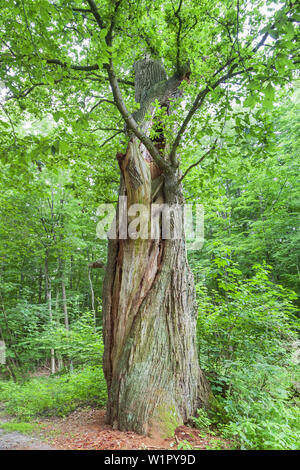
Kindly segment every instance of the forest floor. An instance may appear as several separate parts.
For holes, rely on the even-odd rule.
[[[66,417],[55,417],[39,419],[34,421],[34,430],[30,435],[11,430],[0,429],[0,450],[139,450],[184,449],[215,450],[232,448],[231,443],[215,435],[202,432],[197,429],[186,426],[180,426],[176,430],[173,438],[150,437],[142,436],[132,432],[122,432],[114,429],[105,423],[105,410],[93,409],[78,409]],[[0,422],[9,422],[13,418],[1,415]]]

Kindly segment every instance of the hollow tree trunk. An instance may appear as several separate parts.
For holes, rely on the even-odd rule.
[[[104,370],[108,388],[107,421],[115,427],[122,430],[130,430],[143,434],[152,434],[158,432],[162,435],[169,435],[179,425],[188,421],[198,408],[207,404],[209,393],[209,386],[199,367],[196,344],[196,310],[193,277],[187,261],[183,224],[179,235],[173,240],[163,239],[160,227],[158,239],[122,239],[119,232],[116,240],[109,240],[108,259],[103,295]],[[163,203],[183,205],[182,189],[178,183],[177,173],[165,175],[163,187],[158,191],[152,192],[161,180],[160,170],[151,159],[144,146],[136,138],[132,138],[129,143],[126,154],[119,156],[121,175],[120,195],[126,195],[128,207],[136,203],[143,204],[150,214],[152,203]]]

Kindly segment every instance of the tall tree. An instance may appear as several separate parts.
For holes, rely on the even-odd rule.
[[[128,205],[141,202],[149,211],[154,201],[182,207],[184,203],[182,182],[187,174],[205,159],[214,159],[226,156],[226,148],[218,149],[219,139],[234,101],[247,98],[244,104],[251,108],[257,102],[270,109],[276,87],[290,78],[298,60],[296,43],[297,33],[295,27],[299,20],[295,2],[225,1],[221,3],[210,0],[144,1],[107,0],[97,4],[94,0],[80,1],[21,0],[17,2],[3,2],[1,34],[1,78],[5,85],[6,101],[2,107],[6,128],[10,128],[14,140],[7,148],[7,155],[12,155],[17,145],[23,145],[24,158],[36,159],[36,153],[50,146],[53,159],[60,153],[67,159],[71,152],[70,132],[83,159],[95,140],[86,131],[102,136],[104,140],[98,150],[99,162],[113,139],[122,135],[117,154],[120,171],[120,195],[127,195]],[[167,422],[168,427],[187,421],[200,406],[205,406],[209,399],[209,386],[198,366],[195,336],[196,313],[193,280],[187,261],[182,216],[177,222],[181,229],[175,240],[164,239],[161,231],[156,239],[125,239],[119,228],[117,240],[109,240],[108,261],[103,294],[104,368],[109,394],[107,416],[110,423],[119,428],[147,433]],[[11,117],[14,101],[19,103],[20,109],[41,116],[51,108],[57,125],[55,141],[19,142],[15,123]],[[191,151],[195,153],[195,161],[182,173],[180,164]]]

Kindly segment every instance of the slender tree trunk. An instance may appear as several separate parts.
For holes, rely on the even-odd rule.
[[[96,319],[95,302],[95,297],[94,292],[92,279],[91,274],[91,269],[92,268],[88,267],[88,275],[90,287],[91,293],[91,305],[93,314],[94,324],[95,329],[96,327]]]
[[[57,284],[56,289],[56,300],[55,305],[56,317],[56,321],[59,326],[60,324],[60,318],[59,299],[59,287]],[[64,366],[62,356],[60,352],[57,352],[57,365],[58,371],[60,371],[62,370]]]
[[[130,430],[143,434],[152,434],[158,432],[162,435],[171,434],[177,426],[188,421],[196,413],[197,409],[207,404],[210,391],[206,380],[199,368],[196,344],[196,310],[193,277],[187,261],[183,224],[183,218],[176,221],[182,224],[179,235],[173,240],[163,239],[161,229],[157,239],[123,239],[119,230],[117,239],[109,241],[107,266],[103,294],[104,370],[108,388],[107,421],[116,428],[123,430]],[[121,173],[120,195],[126,195],[128,207],[136,203],[143,204],[150,214],[152,202],[183,205],[182,187],[178,184],[179,174],[165,174],[163,189],[153,192],[160,180],[160,170],[154,163],[143,145],[136,138],[132,138],[129,143],[126,154],[118,156]],[[141,226],[147,225],[147,221],[141,221]]]
[[[40,266],[39,271],[39,280],[38,297],[38,303],[41,304],[42,302],[42,275],[43,271],[42,270],[42,266]]]
[[[62,299],[63,303],[64,315],[64,321],[67,332],[69,332],[70,328],[69,323],[68,309],[67,304],[67,300],[65,284],[65,279],[64,264],[62,261],[61,266],[61,277]],[[70,366],[70,371],[73,371],[73,364],[72,359],[70,359],[70,363],[69,368]]]
[[[20,275],[20,279],[19,290],[18,296],[19,298],[21,297],[24,281],[24,271],[23,273],[24,266],[22,266]]]
[[[72,292],[73,288],[73,267],[74,263],[73,262],[74,260],[72,255],[71,254],[70,260],[70,264],[69,281],[70,289]]]
[[[64,314],[64,321],[66,330],[69,330],[69,319],[68,314],[67,301],[65,285],[64,278],[62,277],[61,283],[62,291],[62,295]]]
[[[12,379],[16,382],[16,373],[14,372],[14,368],[17,372],[18,368],[17,365],[13,359],[13,358],[8,357],[10,358],[6,358],[6,366],[8,371],[11,378]],[[4,309],[4,305],[2,302],[3,316],[4,314],[5,323],[7,328],[7,332],[9,335],[12,340],[12,337],[8,324],[5,311]],[[0,337],[3,341],[5,339],[5,335],[0,325]],[[13,350],[13,344],[15,344],[15,342],[9,345]],[[6,339],[6,347],[8,347],[8,343]],[[10,362],[11,366],[8,366]]]

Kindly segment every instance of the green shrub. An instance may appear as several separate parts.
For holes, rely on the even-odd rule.
[[[196,427],[201,430],[209,428],[209,427],[212,423],[207,413],[204,409],[198,409],[197,412],[197,417],[193,417],[192,420]]]
[[[90,365],[100,366],[102,361],[103,349],[103,344],[101,330],[100,328],[95,329],[93,315],[90,311],[81,314],[80,318],[72,323],[68,331],[62,324],[58,326],[55,322],[46,324],[45,323],[43,331],[35,332],[27,336],[25,341],[19,342],[18,346],[19,350],[34,351],[38,357],[42,357],[50,359],[50,349],[54,348],[56,357],[60,357],[64,363],[68,364],[72,361],[73,366],[77,367],[85,364]]]
[[[241,449],[267,450],[299,450],[300,446],[300,415],[299,408],[293,406],[289,406],[287,402],[269,399],[265,396],[265,400],[252,404],[248,414],[239,412],[235,414],[235,420],[222,428],[222,433],[224,437],[230,437],[235,436],[239,438]]]

